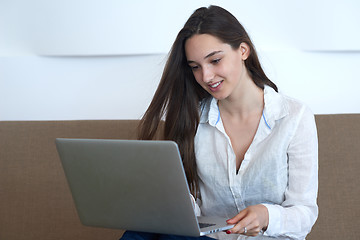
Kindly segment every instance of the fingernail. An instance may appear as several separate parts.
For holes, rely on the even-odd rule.
[[[226,234],[231,234],[231,232],[232,231],[228,230],[227,229]]]

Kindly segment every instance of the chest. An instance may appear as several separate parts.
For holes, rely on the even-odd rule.
[[[230,139],[232,147],[236,157],[236,169],[239,170],[240,166],[245,154],[249,148],[256,134],[259,124],[261,116],[255,116],[252,118],[245,121],[232,121],[229,119],[223,119],[224,128],[226,133]]]
[[[198,173],[200,179],[203,199],[216,198],[216,201],[229,201],[229,204],[224,203],[224,205],[229,205],[234,204],[234,199],[240,210],[246,206],[260,203],[260,198],[262,202],[278,203],[283,201],[283,194],[288,182],[288,170],[286,149],[288,149],[289,143],[289,139],[280,132],[275,130],[272,134],[267,134],[265,123],[263,127],[259,126],[255,138],[242,161],[241,167],[237,175],[234,170],[237,157],[228,136],[222,127],[216,128],[205,125],[200,126],[195,143]],[[213,203],[209,203],[209,209],[214,209]],[[204,209],[207,203],[203,202]]]

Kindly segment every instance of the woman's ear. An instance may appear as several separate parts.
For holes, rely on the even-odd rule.
[[[240,45],[239,49],[241,53],[241,56],[242,60],[246,60],[249,56],[250,54],[250,50],[251,52],[249,45],[244,42],[243,41]]]

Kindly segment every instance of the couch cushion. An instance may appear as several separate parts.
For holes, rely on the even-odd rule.
[[[319,213],[319,217],[310,234],[307,239],[313,240],[334,239],[359,239],[359,235],[356,230],[359,224],[360,210],[359,200],[360,194],[360,183],[359,179],[360,159],[360,114],[342,114],[337,115],[316,115],[316,121],[318,130],[319,146],[319,193],[318,197]]]

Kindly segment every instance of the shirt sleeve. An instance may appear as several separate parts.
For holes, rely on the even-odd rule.
[[[288,186],[285,192],[285,201],[280,205],[262,204],[268,208],[269,216],[269,222],[267,230],[264,233],[265,236],[278,237],[289,237],[295,239],[304,239],[310,231],[316,220],[318,215],[317,197],[318,185],[318,145],[316,125],[313,113],[308,108],[304,108],[297,124],[296,130],[290,142],[287,154],[288,156],[288,165],[289,173]]]
[[[201,216],[201,211],[199,206],[197,202],[192,194],[190,194],[190,195],[192,202],[192,203],[195,213],[196,216]]]

